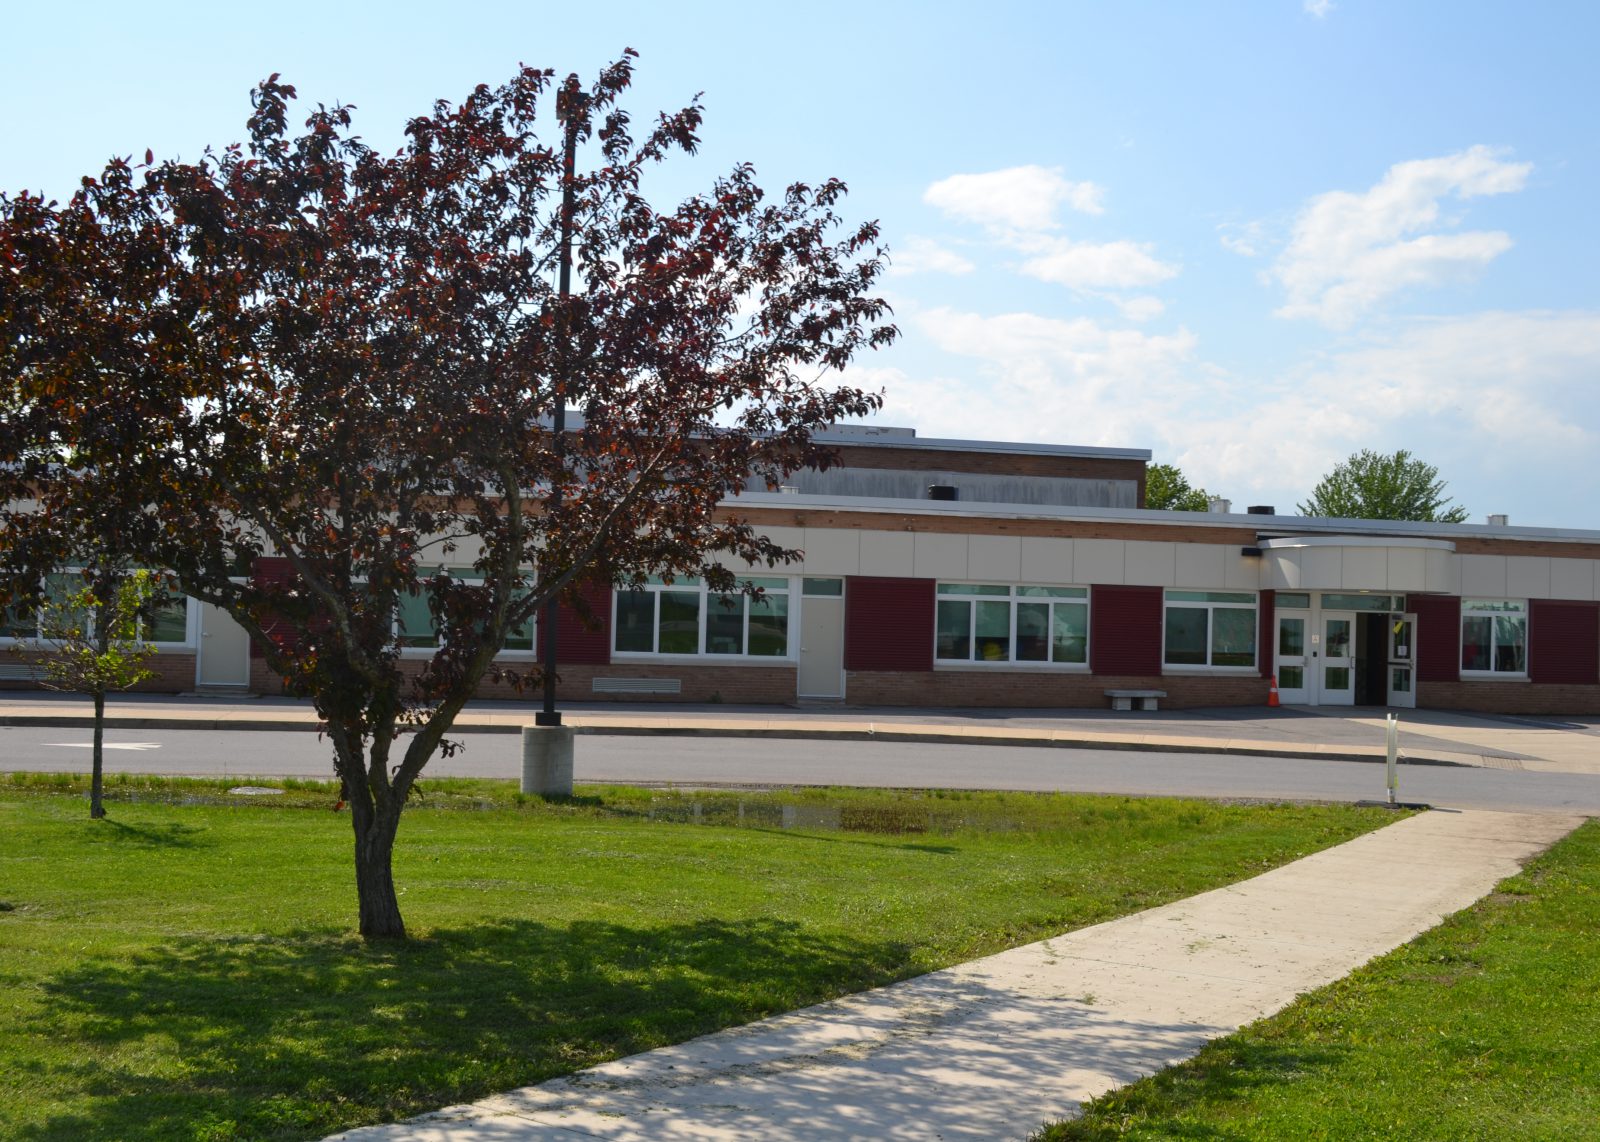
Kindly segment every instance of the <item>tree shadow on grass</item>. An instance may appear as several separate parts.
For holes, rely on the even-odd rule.
[[[906,975],[908,953],[903,944],[812,934],[789,922],[707,920],[648,928],[585,921],[561,928],[507,919],[428,935],[399,945],[369,946],[342,934],[306,931],[279,938],[178,941],[118,963],[77,966],[44,982],[50,1010],[24,1037],[83,1044],[67,1063],[18,1060],[24,1080],[59,1092],[75,1108],[44,1123],[17,1126],[18,1139],[310,1139],[357,1124],[388,1120],[529,1083]]]

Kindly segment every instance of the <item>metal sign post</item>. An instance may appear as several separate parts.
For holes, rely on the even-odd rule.
[[[1398,729],[1399,721],[1397,715],[1389,714],[1385,717],[1387,722],[1386,737],[1386,761],[1388,800],[1390,807],[1397,804],[1397,783]]]

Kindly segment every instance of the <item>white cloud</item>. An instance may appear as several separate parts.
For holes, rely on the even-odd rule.
[[[1523,188],[1532,165],[1502,162],[1490,147],[1477,146],[1450,156],[1404,162],[1391,167],[1379,183],[1363,194],[1335,191],[1316,196],[1299,213],[1290,243],[1271,273],[1287,291],[1286,303],[1275,312],[1281,317],[1310,317],[1336,328],[1347,327],[1387,296],[1406,288],[1436,284],[1482,267],[1512,246],[1510,236],[1500,231],[1469,231],[1450,234],[1420,233],[1440,222],[1440,199],[1450,196],[1463,199],[1514,192]]]
[[[975,268],[971,261],[928,238],[917,236],[909,236],[893,250],[889,273],[899,275],[933,272],[961,275],[969,273]]]
[[[1125,319],[1136,322],[1148,321],[1160,316],[1165,312],[1165,303],[1157,297],[1145,295],[1124,299],[1116,296],[1112,299],[1119,309]]]
[[[1218,240],[1224,248],[1245,257],[1256,257],[1261,251],[1264,234],[1264,226],[1259,220],[1246,223],[1225,223],[1217,226]]]
[[[1036,251],[1021,265],[1021,272],[1037,279],[1065,285],[1078,290],[1139,288],[1153,285],[1171,278],[1179,272],[1178,267],[1157,260],[1150,251],[1150,246],[1123,240],[1104,243],[1076,242],[1059,238],[1048,238],[1018,244],[1020,248]]]
[[[928,186],[923,200],[953,218],[981,224],[992,230],[1048,231],[1057,227],[1057,209],[1063,205],[1086,214],[1102,214],[1104,189],[1091,182],[1073,182],[1063,177],[1060,169],[1028,165],[985,173],[954,175]]]
[[[1303,9],[1306,13],[1320,20],[1326,17],[1331,10],[1336,6],[1333,0],[1304,0]]]
[[[1243,506],[1263,502],[1290,514],[1329,469],[1358,449],[1407,449],[1438,467],[1451,495],[1474,515],[1505,510],[1521,523],[1600,528],[1600,402],[1593,400],[1593,378],[1600,373],[1600,311],[1485,313],[1450,318],[1414,319],[1271,377],[1234,374],[1204,359],[1198,339],[1186,329],[1164,335],[1097,322],[1021,313],[987,316],[951,308],[918,311],[912,306],[900,311],[907,339],[944,351],[927,370],[873,374],[888,389],[883,421],[916,426],[923,435],[1149,448],[1158,460],[1177,462],[1196,483]]]

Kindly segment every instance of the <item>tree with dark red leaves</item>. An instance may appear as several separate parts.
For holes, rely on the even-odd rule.
[[[887,344],[896,334],[872,289],[884,263],[876,224],[847,227],[836,213],[844,184],[796,185],[768,200],[744,165],[669,210],[650,204],[641,185],[654,165],[697,147],[698,103],[637,131],[619,102],[632,74],[632,51],[586,88],[532,68],[411,121],[401,151],[382,156],[353,135],[348,107],[316,107],[297,136],[288,127],[294,90],[273,76],[254,92],[248,142],[188,163],[115,161],[63,206],[25,193],[0,199],[0,458],[0,553],[13,589],[62,561],[102,508],[132,563],[170,571],[186,594],[228,610],[293,692],[309,695],[325,722],[352,814],[361,934],[369,938],[404,936],[390,863],[402,807],[463,706],[485,678],[506,676],[495,656],[507,637],[558,598],[582,611],[581,581],[637,584],[649,573],[702,577],[716,590],[740,589],[718,553],[773,567],[795,557],[718,503],[742,487],[775,487],[796,468],[830,462],[811,435],[829,422],[873,412],[878,396],[830,381],[859,351]],[[396,616],[404,598],[426,596],[438,640],[419,676],[402,670]],[[474,578],[429,572],[444,562],[473,566]],[[594,161],[565,167],[566,137]],[[571,250],[572,288],[560,289],[562,246]],[[558,438],[558,406],[582,413]],[[282,573],[251,575],[267,560]]]

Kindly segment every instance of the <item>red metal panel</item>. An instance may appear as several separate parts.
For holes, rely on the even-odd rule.
[[[1416,676],[1420,682],[1453,682],[1459,680],[1461,619],[1459,596],[1412,595],[1407,597],[1407,610],[1417,615]]]
[[[1535,683],[1595,684],[1600,681],[1600,602],[1530,600],[1528,647],[1530,680]]]
[[[1258,666],[1261,677],[1270,677],[1274,671],[1276,639],[1275,622],[1275,591],[1268,589],[1260,592],[1258,623]]]
[[[1096,674],[1128,676],[1158,676],[1162,673],[1161,656],[1163,609],[1161,588],[1137,586],[1092,586],[1090,594],[1091,633],[1091,671]]]
[[[935,580],[854,576],[847,578],[845,601],[846,615],[844,661],[846,671],[931,671],[933,667],[935,599]]]
[[[557,610],[557,656],[558,668],[563,665],[609,665],[611,655],[612,589],[608,583],[589,583],[579,588],[579,592],[599,626],[591,627],[582,620],[576,610],[565,604],[559,604]]]

